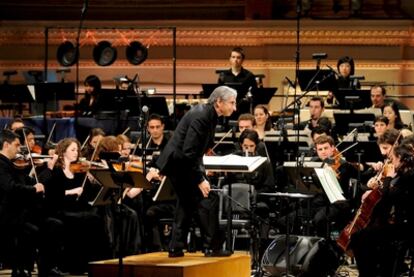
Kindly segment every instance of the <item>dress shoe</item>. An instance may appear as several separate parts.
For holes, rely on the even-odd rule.
[[[232,255],[232,252],[228,250],[221,250],[205,249],[204,252],[204,256],[207,257],[227,257]]]
[[[49,275],[47,276],[52,277],[56,277],[69,275],[70,274],[66,272],[62,272],[59,268],[55,267],[56,268],[52,268],[49,272]]]
[[[12,272],[11,277],[29,277],[31,276],[31,272],[27,270],[15,269],[13,269]]]
[[[184,253],[182,249],[173,249],[169,250],[168,256],[171,258],[182,257],[184,256]]]

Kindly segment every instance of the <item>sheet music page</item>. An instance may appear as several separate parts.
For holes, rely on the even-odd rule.
[[[231,155],[219,156],[203,156],[203,162],[207,170],[213,170],[217,167],[221,167],[223,170],[227,169],[242,170],[250,172],[254,171],[259,166],[266,161],[266,157],[257,156],[253,157],[247,157],[230,154]]]
[[[344,201],[346,200],[344,196],[343,197],[343,192],[340,186],[335,174],[331,168],[330,167],[327,167],[323,168],[315,168],[315,171],[320,182],[331,204],[340,201]]]
[[[36,101],[35,92],[35,86],[33,85],[27,85],[27,87],[34,101]]]

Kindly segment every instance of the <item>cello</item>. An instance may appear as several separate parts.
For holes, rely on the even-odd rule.
[[[343,230],[340,234],[336,241],[338,246],[349,256],[353,258],[353,254],[349,247],[351,240],[351,236],[355,233],[365,228],[369,225],[371,221],[371,217],[375,208],[382,198],[383,192],[383,180],[387,175],[387,168],[390,164],[391,160],[390,160],[389,156],[398,143],[401,133],[401,131],[395,142],[391,148],[383,167],[376,176],[370,179],[369,182],[375,183],[371,191],[363,200],[353,219]]]

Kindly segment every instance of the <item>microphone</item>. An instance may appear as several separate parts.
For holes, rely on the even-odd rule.
[[[303,166],[305,157],[305,152],[302,152],[299,159],[299,163],[302,167]]]
[[[285,77],[285,78],[288,82],[291,87],[294,88],[295,88],[295,86],[293,82],[286,76]]]
[[[342,76],[331,67],[332,66],[326,65],[332,73],[334,73],[337,77],[341,77]]]
[[[246,94],[246,99],[248,100],[252,99],[253,96],[251,90],[252,92],[252,87],[250,86]]]

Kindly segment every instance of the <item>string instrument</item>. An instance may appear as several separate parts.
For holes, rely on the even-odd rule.
[[[328,165],[333,169],[335,173],[337,178],[341,177],[340,176],[339,168],[345,163],[346,163],[346,161],[343,157],[342,154],[354,147],[358,144],[356,141],[355,143],[351,145],[342,151],[340,153],[336,146],[333,152],[333,157],[329,163],[328,161]]]
[[[387,171],[386,164],[390,165],[391,159],[388,157],[382,169],[375,177],[378,181],[376,187],[372,189],[370,193],[364,198],[359,208],[356,213],[354,218],[344,229],[340,234],[336,241],[339,247],[342,248],[345,253],[351,257],[353,257],[352,250],[349,249],[349,245],[351,241],[351,236],[355,233],[367,227],[370,223],[372,218],[371,217],[374,209],[381,199],[383,194],[383,175],[385,178]],[[401,131],[395,142],[391,148],[389,153],[391,153],[397,144],[401,135]]]

